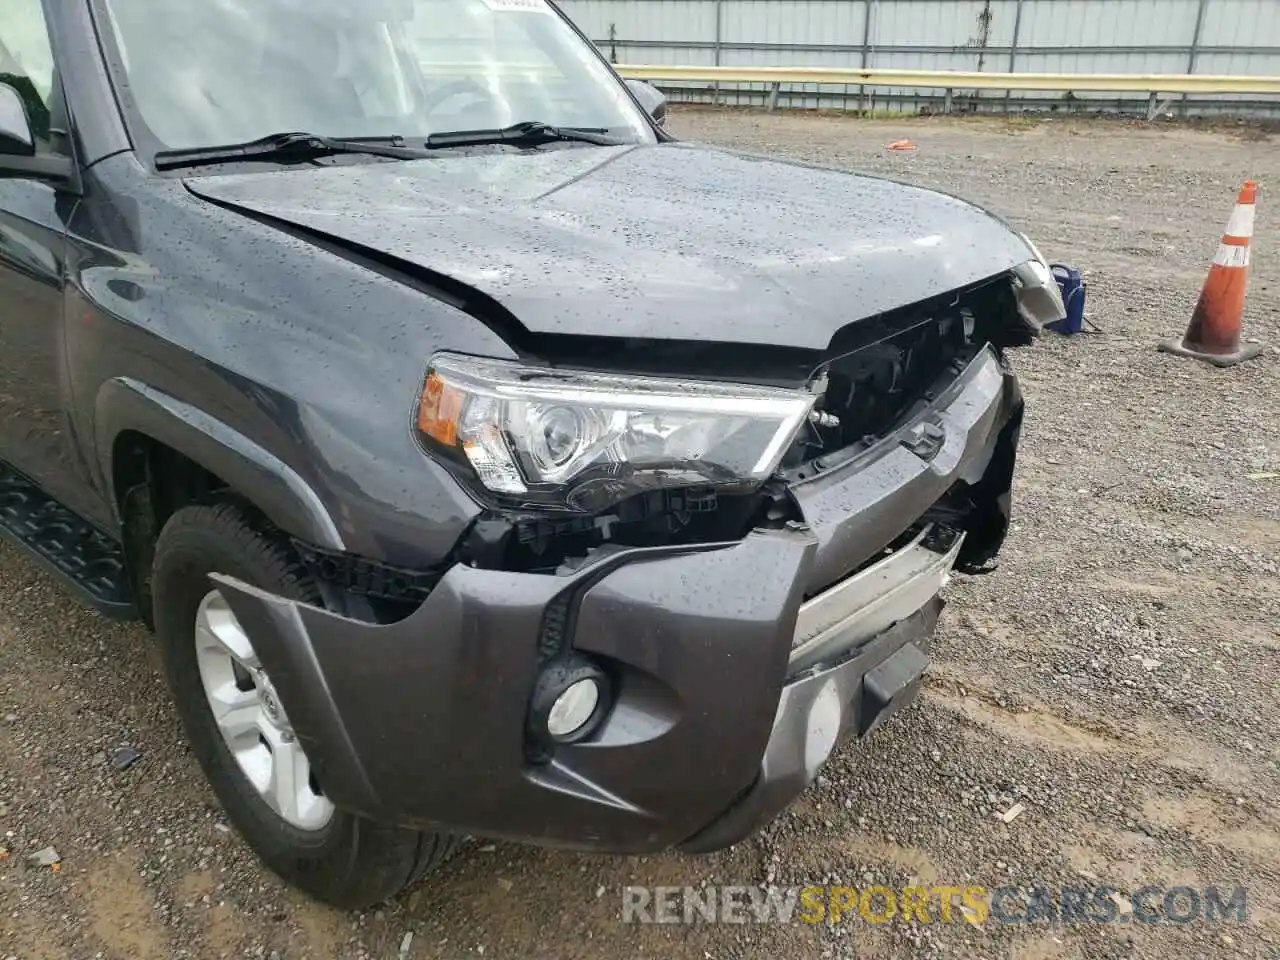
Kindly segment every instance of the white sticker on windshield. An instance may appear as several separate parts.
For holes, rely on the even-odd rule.
[[[482,0],[489,9],[496,11],[532,12],[550,14],[551,10],[544,0]]]

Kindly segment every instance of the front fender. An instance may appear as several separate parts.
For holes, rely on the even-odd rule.
[[[95,398],[95,435],[98,464],[106,483],[117,522],[121,520],[111,460],[116,439],[125,431],[135,431],[167,446],[220,477],[249,500],[283,531],[333,551],[346,549],[335,521],[317,493],[292,467],[227,424],[192,405],[134,379],[121,377],[105,382]]]

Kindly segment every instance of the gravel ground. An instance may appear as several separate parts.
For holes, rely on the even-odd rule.
[[[1280,956],[1280,821],[1274,803],[1280,781],[1280,479],[1255,476],[1280,471],[1280,229],[1263,192],[1246,332],[1272,345],[1259,361],[1225,372],[1156,353],[1155,342],[1182,330],[1242,178],[1280,184],[1280,151],[1273,140],[1246,128],[1194,129],[1104,121],[892,120],[679,110],[672,122],[682,136],[826,164],[856,167],[955,192],[994,208],[1033,236],[1047,255],[1087,269],[1091,318],[1104,332],[1070,339],[1053,337],[1016,357],[1030,404],[1016,492],[1017,523],[997,573],[954,582],[926,695],[861,747],[846,747],[795,808],[753,840],[713,857],[601,858],[478,843],[399,901],[369,914],[342,914],[301,899],[264,871],[225,825],[182,740],[143,630],[98,620],[28,561],[0,546],[0,845],[0,958],[379,957],[559,957],[1149,957]],[[1067,925],[1031,924],[625,925],[618,920],[624,884],[907,883],[1045,886],[1248,886],[1249,923]],[[57,868],[29,864],[27,856],[50,845],[62,856]],[[137,748],[142,759],[122,772],[112,762],[120,746]],[[911,137],[915,152],[887,152],[886,143]],[[1018,801],[1025,811],[1009,824],[995,817]]]

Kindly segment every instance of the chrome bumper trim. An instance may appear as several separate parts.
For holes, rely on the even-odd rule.
[[[965,536],[959,532],[944,553],[925,545],[934,530],[930,524],[911,543],[807,601],[800,607],[789,665],[791,673],[834,659],[918,611],[949,582],[951,572]]]

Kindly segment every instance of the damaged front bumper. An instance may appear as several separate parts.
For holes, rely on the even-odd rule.
[[[413,614],[391,625],[361,622],[269,594],[224,576],[214,578],[250,636],[326,794],[341,807],[389,822],[553,845],[629,853],[676,847],[705,852],[736,842],[781,811],[808,784],[842,738],[865,735],[916,695],[941,602],[937,593],[965,545],[966,531],[918,522],[957,486],[988,492],[1005,518],[1022,399],[1012,376],[989,349],[975,358],[925,412],[858,457],[792,486],[791,493],[806,522],[781,529],[757,529],[735,544],[623,550],[560,577],[454,566]],[[530,696],[546,670],[567,655],[588,658],[609,676],[612,700],[591,738],[541,755],[530,751],[528,727]],[[926,422],[935,441],[925,450],[911,440]],[[913,527],[921,531],[893,553],[876,556]]]

